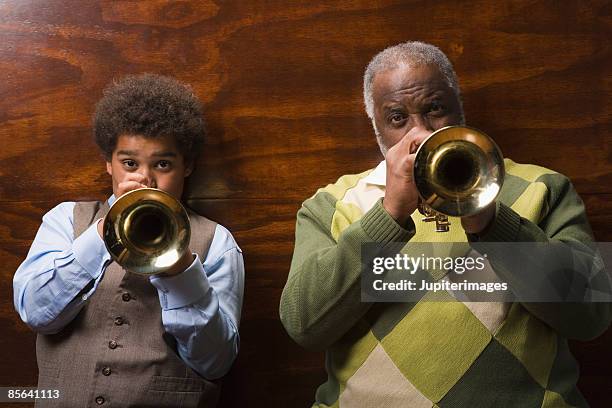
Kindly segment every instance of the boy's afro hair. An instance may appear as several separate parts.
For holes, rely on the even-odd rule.
[[[102,99],[98,102],[93,119],[94,139],[109,162],[120,135],[137,135],[153,138],[163,136],[172,136],[186,161],[195,160],[204,141],[204,122],[201,104],[190,87],[170,77],[146,73],[138,75],[128,75],[109,85],[104,91]]]

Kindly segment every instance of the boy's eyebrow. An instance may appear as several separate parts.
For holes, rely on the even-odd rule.
[[[163,152],[157,152],[153,153],[153,156],[158,157],[177,157],[177,155],[175,152],[169,151]]]
[[[133,156],[137,155],[137,152],[129,150],[119,150],[118,152],[117,150],[117,155],[124,155]]]
[[[177,157],[177,153],[170,151],[162,151],[160,152],[155,152],[151,155],[153,156],[158,157]],[[127,150],[119,150],[118,152],[117,150],[117,155],[135,156],[139,155],[137,151]]]

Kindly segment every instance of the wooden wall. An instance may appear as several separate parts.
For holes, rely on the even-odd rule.
[[[358,172],[374,166],[380,159],[372,131],[362,108],[362,73],[370,57],[386,46],[413,38],[441,46],[454,63],[462,87],[468,124],[484,130],[495,138],[508,158],[546,166],[569,175],[584,200],[598,240],[612,241],[611,59],[612,3],[605,1],[550,0],[490,1],[236,1],[145,1],[5,0],[0,6],[0,385],[28,386],[37,382],[33,335],[19,319],[12,305],[12,275],[26,254],[43,214],[61,200],[104,199],[110,192],[110,181],[91,137],[90,116],[106,82],[127,73],[152,72],[166,74],[192,84],[205,105],[209,138],[197,172],[188,189],[191,204],[231,230],[244,251],[247,279],[241,331],[241,353],[225,384],[222,407],[299,407],[311,404],[316,386],[325,380],[322,354],[305,352],[288,338],[278,319],[278,302],[288,271],[293,242],[295,214],[301,202],[321,186],[346,173]],[[594,407],[612,404],[612,330],[595,341],[572,344],[583,370],[579,386]]]

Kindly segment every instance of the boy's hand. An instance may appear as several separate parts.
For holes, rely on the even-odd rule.
[[[143,175],[139,173],[133,172],[135,173],[127,173],[125,177],[117,186],[115,195],[117,199],[126,193],[137,189],[150,187],[151,183],[150,179]],[[102,219],[97,226],[98,233],[103,240],[103,231],[104,219]]]
[[[147,177],[139,173],[133,172],[135,173],[127,173],[122,181],[117,185],[116,194],[115,194],[117,199],[121,197],[124,194],[130,191],[142,188],[146,188],[151,186],[151,180]]]
[[[103,218],[98,221],[97,228],[98,233],[101,238],[104,239],[103,236],[103,227],[105,219],[106,218]]]
[[[159,274],[159,276],[172,276],[181,273],[187,269],[192,264],[194,260],[194,256],[190,249],[187,250],[181,257],[170,269],[163,273]]]

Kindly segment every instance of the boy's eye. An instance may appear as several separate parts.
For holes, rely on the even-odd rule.
[[[169,161],[165,160],[162,160],[157,163],[157,167],[161,169],[168,169],[171,167],[171,163]]]
[[[123,161],[123,165],[128,169],[135,169],[137,166],[136,162],[133,160],[129,160],[129,159]]]

